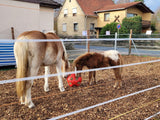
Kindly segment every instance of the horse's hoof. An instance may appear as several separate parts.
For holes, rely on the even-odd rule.
[[[62,92],[66,91],[65,90],[64,87],[61,87],[60,90]]]
[[[35,106],[32,101],[28,106],[30,108],[36,107]]]
[[[49,91],[49,88],[45,88],[44,91],[47,92]]]
[[[25,104],[25,102],[21,102],[21,104]]]
[[[112,86],[116,89],[117,87],[117,85]]]

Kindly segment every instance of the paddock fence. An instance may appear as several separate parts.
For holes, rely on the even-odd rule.
[[[125,55],[129,54],[129,47],[132,47],[131,48],[131,54],[137,55],[141,55],[158,56],[159,54],[160,44],[159,37],[160,39],[160,34],[154,34],[150,35],[142,34],[132,34],[132,38],[129,38],[130,34],[119,34],[117,35],[116,33],[114,34],[102,36],[98,36],[101,38],[97,39],[96,40],[96,36],[88,36],[92,39],[86,39],[87,37],[85,36],[71,36],[67,38],[60,40],[64,41],[65,45],[67,49],[67,53],[69,54],[69,60],[73,60],[78,56],[88,51],[95,52],[100,52],[106,50],[114,49],[119,51],[121,54],[125,54]],[[15,61],[13,49],[15,39],[14,41],[13,38],[10,42],[6,42],[9,40],[5,40],[1,39],[0,42],[0,67],[3,66],[9,66],[14,65],[17,63]],[[4,32],[0,36],[3,37]],[[130,46],[129,42],[133,43]],[[153,53],[157,53],[158,54],[153,54]],[[156,52],[153,51],[158,51]]]
[[[75,115],[82,112],[85,112],[91,109],[97,108],[101,106],[130,97],[147,92],[148,91],[159,91],[160,84],[160,78],[158,73],[152,73],[153,69],[160,69],[158,68],[160,66],[156,66],[156,68],[154,68],[153,64],[155,64],[160,63],[160,59],[158,58],[160,54],[160,51],[158,46],[155,50],[155,48],[150,48],[150,50],[148,46],[144,49],[137,47],[139,43],[137,42],[140,41],[146,42],[150,41],[154,41],[156,44],[159,43],[160,38],[131,38],[133,39],[125,38],[117,38],[115,41],[115,38],[103,38],[101,39],[59,39],[61,40],[59,41],[63,41],[67,49],[67,51],[70,60],[73,60],[78,56],[86,52],[89,50],[92,52],[102,52],[106,50],[113,50],[113,49],[117,50],[123,55],[128,55],[128,46],[130,39],[132,42],[132,52],[130,52],[134,55],[143,56],[152,56],[157,58],[155,59],[148,60],[146,61],[140,60],[140,62],[124,64],[124,65],[108,67],[103,68],[93,69],[78,71],[75,73],[83,73],[93,71],[98,71],[107,70],[115,68],[121,68],[119,67],[127,68],[128,72],[132,74],[133,69],[128,69],[133,66],[137,66],[146,67],[142,71],[145,72],[145,69],[148,74],[147,78],[150,75],[154,76],[154,78],[156,82],[154,84],[151,80],[150,83],[152,84],[150,84],[145,87],[143,86],[142,88],[128,94],[124,94],[124,95],[109,99],[109,100],[86,107],[82,108],[78,108],[80,109],[75,111],[60,115],[56,117],[51,118],[51,120],[59,119],[71,116],[71,115]],[[16,82],[17,81],[22,81],[34,79],[39,79],[47,76],[41,75],[40,76],[28,77],[20,79],[12,79],[0,80],[0,84],[3,85]],[[148,120],[152,118],[156,118],[160,114],[158,110],[153,114],[144,116],[146,120]],[[11,44],[13,45],[15,41],[11,40],[0,40],[1,45],[8,43],[6,44]],[[35,42],[54,41],[58,41],[60,40],[32,40],[35,41]],[[141,79],[146,76],[141,76],[141,72],[140,73],[136,72],[137,78],[138,76],[140,80]],[[155,98],[154,102],[151,103],[157,103],[159,108],[159,102],[160,98]],[[58,75],[56,74],[51,74],[46,77],[56,77]],[[124,115],[128,113],[126,112],[125,114],[111,118],[109,119],[115,119]],[[72,74],[76,72],[74,71],[70,71],[72,72],[66,72],[66,74]],[[32,41],[31,39],[30,41],[26,40],[20,41],[22,42],[28,42]],[[133,113],[132,109],[130,112]],[[137,69],[136,67],[135,72]],[[1,94],[3,94],[2,91]]]

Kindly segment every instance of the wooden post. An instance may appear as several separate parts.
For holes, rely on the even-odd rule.
[[[14,31],[14,27],[11,27],[12,39],[15,39]]]
[[[87,39],[90,39],[90,30],[87,30]],[[88,47],[88,52],[90,52],[90,47],[89,40],[87,40],[88,42],[87,41]]]
[[[99,29],[97,29],[96,32],[96,37],[98,40],[99,36]]]
[[[129,43],[129,51],[128,55],[132,54],[131,53],[131,51],[132,39],[131,41],[132,35],[132,29],[130,29],[130,33],[129,40],[130,38]]]

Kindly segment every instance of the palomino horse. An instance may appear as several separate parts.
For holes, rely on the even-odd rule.
[[[16,60],[17,68],[17,73],[16,77],[19,78],[34,76],[36,76],[41,65],[42,66],[48,66],[46,67],[45,68],[45,74],[47,75],[49,72],[49,66],[56,64],[56,68],[58,75],[59,83],[59,87],[60,91],[64,91],[65,90],[63,86],[62,76],[60,75],[61,71],[63,74],[65,71],[69,66],[69,64],[65,47],[64,46],[63,42],[35,42],[24,42],[16,41],[14,47],[14,52]],[[31,89],[33,82],[33,80],[29,81],[20,81],[16,82],[16,86],[17,94],[20,99],[21,104],[25,104],[26,105],[30,108],[34,107],[34,105],[31,98]],[[28,31],[23,33],[16,39],[20,40],[39,39],[59,39],[59,37],[55,34],[50,32],[46,34],[43,33],[38,31]],[[44,90],[47,91],[49,90],[48,85],[48,79],[46,76],[45,81]]]
[[[76,69],[77,70],[82,70],[85,65],[88,69],[90,69],[103,67],[112,66],[121,65],[122,63],[122,58],[118,51],[112,50],[108,50],[110,51],[105,51],[102,53],[95,53],[97,52],[90,53],[86,53],[78,57],[74,60],[73,65]],[[122,72],[121,68],[115,68],[113,69],[115,74],[116,80],[114,87],[118,87],[118,88],[122,86],[121,70]],[[96,78],[95,80],[96,72],[95,71],[89,72],[89,85],[93,76],[94,78],[94,83],[96,83]],[[79,76],[81,76],[80,72],[78,75]]]

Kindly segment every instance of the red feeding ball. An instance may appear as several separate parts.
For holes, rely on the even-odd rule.
[[[68,85],[71,87],[75,85],[75,86],[79,86],[81,84],[82,78],[80,77],[76,77],[75,74],[72,74],[68,76],[67,79]]]

